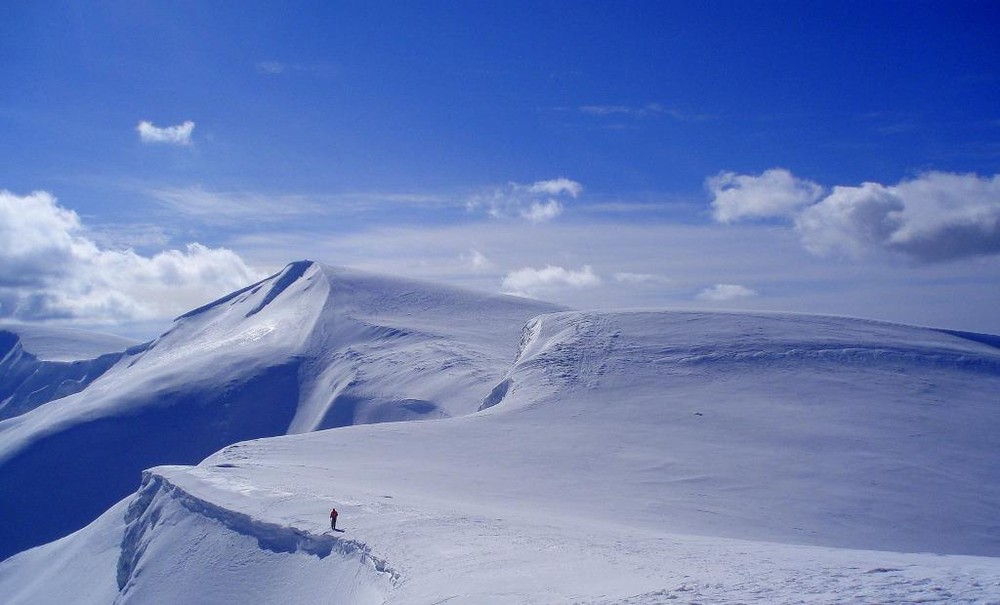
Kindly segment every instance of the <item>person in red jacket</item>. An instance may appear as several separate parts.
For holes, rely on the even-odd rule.
[[[331,527],[332,530],[336,530],[336,523],[338,515],[337,509],[333,508],[330,513]]]

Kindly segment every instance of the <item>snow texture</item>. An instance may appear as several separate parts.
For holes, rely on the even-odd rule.
[[[81,391],[120,359],[127,348],[137,344],[125,339],[101,334],[91,334],[75,330],[33,326],[9,325],[0,328],[0,420],[22,414],[50,401]]]
[[[81,392],[0,424],[0,444],[42,453],[62,442],[65,456],[95,442],[71,437],[82,411],[117,422],[114,439],[131,434],[139,457],[175,422],[185,434],[206,423],[220,430],[279,407],[284,436],[225,444],[206,458],[153,468],[131,483],[135,492],[68,537],[21,552],[0,563],[0,592],[5,602],[164,603],[298,602],[409,603],[987,603],[1000,603],[1000,351],[997,337],[823,316],[751,313],[563,311],[310,264],[297,264],[279,275],[185,316],[146,351],[126,358]],[[48,484],[76,494],[84,480],[69,476],[48,480],[49,466],[64,458],[37,453],[16,482],[9,482],[12,463],[0,467],[4,499],[45,475]],[[218,416],[165,395],[179,376],[206,389],[233,389],[221,402],[233,415]],[[120,371],[119,387],[147,393],[144,401],[85,395]],[[337,507],[344,532],[329,532],[329,507]],[[52,423],[63,423],[51,444],[38,434]],[[238,397],[234,375],[257,381]],[[409,416],[427,421],[361,423]],[[191,454],[178,445],[161,457]]]
[[[303,261],[291,264],[279,274],[180,317],[168,332],[149,344],[91,364],[99,369],[118,361],[98,378],[96,369],[81,368],[89,384],[67,379],[42,387],[29,379],[0,383],[22,397],[4,406],[20,412],[52,398],[53,402],[0,422],[0,532],[0,558],[77,530],[136,488],[142,470],[160,464],[193,464],[226,445],[243,440],[361,423],[447,417],[475,412],[485,392],[504,374],[515,352],[517,335],[526,319],[559,307],[512,297],[486,295],[418,281],[395,279]],[[37,367],[12,350],[12,375]],[[52,370],[39,373],[43,379],[56,376]],[[74,394],[67,384],[87,387]]]

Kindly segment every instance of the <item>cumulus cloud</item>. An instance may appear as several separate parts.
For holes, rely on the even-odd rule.
[[[743,298],[754,297],[758,295],[756,291],[741,285],[733,284],[717,284],[703,290],[695,297],[700,300],[713,301],[726,301]]]
[[[748,218],[786,217],[792,215],[801,208],[817,201],[823,195],[823,188],[813,182],[797,178],[787,170],[780,168],[774,168],[756,176],[748,175],[741,175],[731,172],[723,172],[706,180],[706,185],[713,197],[712,204],[714,218],[720,222],[727,223]]]
[[[37,282],[38,275],[62,270],[81,244],[70,235],[82,228],[78,215],[57,205],[54,197],[45,192],[37,191],[23,197],[19,197],[7,191],[0,191],[0,286],[30,285]]]
[[[139,133],[140,139],[143,143],[157,143],[177,145],[190,145],[192,142],[191,138],[195,125],[194,121],[186,121],[179,125],[160,128],[155,126],[150,121],[140,121],[136,129]]]
[[[817,255],[844,255],[857,258],[873,253],[889,253],[925,263],[1000,253],[1000,174],[992,177],[941,172],[929,172],[893,185],[867,182],[857,186],[836,186],[827,194],[807,202],[809,194],[794,200],[791,194],[773,205],[774,211],[760,210],[767,205],[757,194],[740,197],[745,188],[723,186],[713,203],[718,221],[727,222],[747,217],[784,214],[790,219],[806,248]],[[784,170],[778,180],[785,184],[772,189],[788,191],[822,191],[815,184],[798,179]],[[719,178],[726,182],[750,183],[749,189],[765,190],[759,177],[723,173]]]
[[[803,210],[795,219],[795,224],[807,249],[819,256],[840,251],[859,258],[868,250],[879,246],[888,241],[901,224],[901,213],[904,207],[903,201],[888,188],[875,183],[865,183],[858,187],[835,187],[830,195],[820,202]]]
[[[601,279],[593,271],[591,265],[584,265],[580,271],[569,270],[558,266],[548,265],[541,269],[527,267],[510,272],[502,280],[502,291],[509,294],[532,297],[540,295],[550,291],[571,288],[577,289],[597,286],[601,284]]]
[[[91,238],[76,213],[59,205],[53,196],[45,192],[34,192],[24,197],[0,190],[0,316],[27,320],[70,319],[92,322],[144,320],[173,316],[262,277],[233,252],[222,248],[213,249],[196,243],[190,244],[183,250],[166,250],[151,256],[143,256],[129,249],[121,250],[102,247]]]
[[[495,189],[491,192],[474,196],[468,200],[466,207],[470,212],[484,211],[491,217],[499,219],[519,217],[535,224],[547,222],[562,214],[565,208],[563,201],[576,198],[582,193],[583,187],[580,183],[564,177],[540,181],[529,184],[509,183],[504,187]]]

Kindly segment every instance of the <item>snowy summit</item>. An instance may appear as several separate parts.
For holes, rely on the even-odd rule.
[[[27,354],[17,327],[8,327],[0,380],[0,515],[5,521],[0,538],[0,595],[5,603],[528,603],[800,603],[889,602],[988,603],[1000,601],[1000,337],[829,316],[695,311],[582,312],[511,296],[492,296],[445,286],[299,261],[271,277],[177,318],[172,328],[151,343],[101,352],[74,384],[33,398],[23,395],[28,380],[66,383],[66,370],[43,366]],[[330,509],[338,510],[337,532],[330,529]]]

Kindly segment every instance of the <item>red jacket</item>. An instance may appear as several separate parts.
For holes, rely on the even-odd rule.
[[[338,515],[336,509],[332,509],[330,515],[331,518],[336,518]]]

